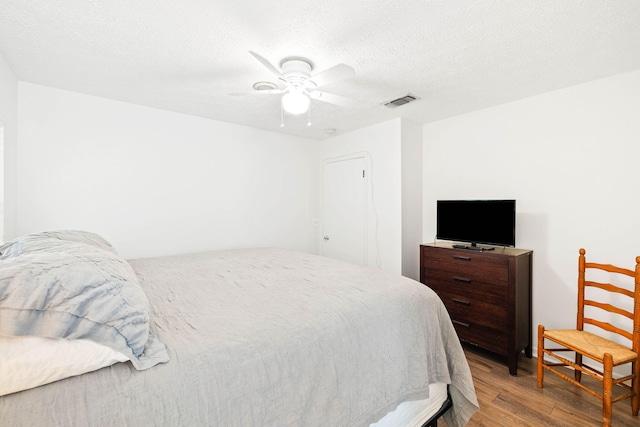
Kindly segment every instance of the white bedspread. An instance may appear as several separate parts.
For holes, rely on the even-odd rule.
[[[449,382],[454,405],[447,418],[449,426],[464,425],[478,406],[467,362],[448,315],[439,298],[425,286],[410,279],[309,254],[277,249],[253,249],[224,251],[130,261],[152,305],[151,330],[166,345],[171,360],[146,371],[137,371],[128,363],[121,363],[98,371],[0,398],[0,425],[38,426],[42,425],[89,426],[367,426],[404,401],[426,398],[430,382]]]

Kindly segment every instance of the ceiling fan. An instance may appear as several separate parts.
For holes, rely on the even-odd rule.
[[[308,111],[311,99],[347,107],[357,107],[359,103],[349,98],[317,90],[321,86],[351,77],[355,74],[355,69],[345,64],[339,64],[316,74],[311,74],[314,66],[310,60],[300,57],[291,57],[283,59],[280,64],[280,70],[271,64],[268,60],[253,51],[248,52],[253,56],[276,76],[276,77],[287,86],[281,89],[275,85],[264,82],[255,83],[254,87],[257,93],[272,94],[283,94],[282,105],[284,111],[295,115],[304,113]]]

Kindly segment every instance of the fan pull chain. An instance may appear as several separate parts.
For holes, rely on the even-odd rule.
[[[309,104],[308,113],[308,121],[307,126],[310,127],[311,125],[311,103]]]

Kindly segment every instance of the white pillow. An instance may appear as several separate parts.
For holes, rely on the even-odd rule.
[[[125,355],[106,346],[92,341],[80,339],[71,340],[56,338],[47,338],[31,336],[0,336],[0,396],[32,388],[69,377],[79,375],[121,362],[129,360]]]
[[[170,360],[165,346],[149,332],[150,307],[148,299],[134,271],[127,261],[112,251],[104,250],[98,236],[88,240],[86,233],[48,232],[22,236],[1,246],[0,265],[0,336],[33,336],[70,339],[87,339],[104,345],[129,357],[134,367],[140,371]]]

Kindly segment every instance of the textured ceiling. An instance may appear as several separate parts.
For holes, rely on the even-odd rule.
[[[281,0],[268,2],[261,0],[195,0],[179,1],[157,0],[0,0],[0,50],[19,80],[224,121],[317,139],[329,137],[325,129],[334,128],[338,134],[400,116],[424,123],[640,68],[640,0],[589,0],[392,0]],[[251,93],[253,83],[277,79],[247,51],[255,51],[277,66],[284,57],[301,56],[312,60],[316,73],[342,62],[356,69],[355,77],[325,86],[321,89],[359,101],[361,108],[345,108],[312,100],[310,128],[306,116],[285,116],[285,128],[280,128],[280,96]],[[380,104],[409,93],[422,98],[418,101],[392,110]],[[228,95],[247,91],[248,95]]]

